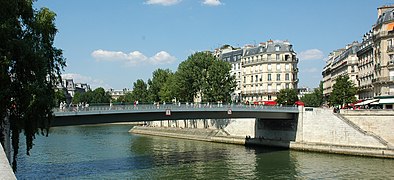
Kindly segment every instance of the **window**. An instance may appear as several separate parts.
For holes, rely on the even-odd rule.
[[[392,39],[388,39],[390,40],[387,40],[388,47],[391,48],[392,46]]]
[[[277,64],[276,67],[277,70],[279,71],[281,68],[280,64]]]
[[[285,67],[286,70],[289,70],[290,68],[290,64],[286,64]]]
[[[276,54],[276,60],[280,60],[280,55],[278,54]]]
[[[268,95],[268,100],[272,100],[272,96],[270,95]]]
[[[271,81],[271,74],[268,74],[268,79],[266,80]]]
[[[251,77],[251,82],[253,82],[253,74]]]
[[[272,92],[272,85],[270,84],[268,84],[268,92]]]
[[[280,50],[280,46],[275,46],[275,51],[279,51]]]
[[[288,89],[289,89],[289,83],[286,83],[285,88]]]
[[[269,63],[267,68],[269,72],[270,71],[271,71],[272,68],[270,63]]]
[[[288,81],[289,79],[289,74],[287,72],[285,75],[285,80]]]
[[[277,74],[276,76],[276,80],[279,81],[280,81],[280,74]]]
[[[244,76],[244,83],[246,83],[246,76]]]
[[[281,84],[279,82],[276,86],[278,93],[281,89]]]
[[[258,75],[255,75],[255,81],[258,82]]]
[[[270,60],[271,60],[271,54],[267,54],[267,59]]]

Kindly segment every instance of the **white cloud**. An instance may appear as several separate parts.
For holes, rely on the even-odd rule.
[[[224,4],[219,1],[221,0],[205,0],[202,2],[204,5],[213,6],[218,6]]]
[[[323,59],[324,56],[322,51],[318,49],[311,49],[307,50],[300,52],[298,56],[300,58],[298,59],[305,60],[312,60]]]
[[[309,69],[305,70],[305,72],[311,73],[315,73],[320,71],[316,68],[307,68]]]
[[[149,58],[140,52],[138,51],[134,51],[129,53],[125,53],[120,51],[108,51],[99,49],[99,50],[92,51],[91,56],[98,61],[108,61],[110,62],[115,61],[119,61],[124,63],[127,65],[131,66],[135,66],[139,64],[148,63],[156,65],[159,64],[169,64],[175,61],[176,57],[172,56],[168,53],[164,51],[161,51],[157,53],[153,56]]]
[[[180,0],[146,0],[145,3],[145,4],[152,5],[158,5],[169,6],[177,4],[182,1]]]
[[[107,84],[102,80],[98,79],[95,79],[91,77],[82,75],[80,74],[72,73],[68,73],[66,74],[62,74],[62,78],[65,79],[73,79],[74,83],[86,83],[90,86],[93,91],[95,88],[102,87],[105,89],[107,89],[111,88],[111,86]]]
[[[154,56],[150,58],[149,59],[150,63],[155,64],[169,64],[175,61],[177,59],[173,56],[172,56],[168,53],[164,51],[161,51],[159,52]]]

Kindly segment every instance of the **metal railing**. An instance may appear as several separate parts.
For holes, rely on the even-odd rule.
[[[105,112],[110,112],[114,113],[119,112],[153,112],[169,110],[178,111],[226,111],[230,109],[237,111],[269,111],[298,112],[297,106],[276,106],[262,105],[248,104],[250,105],[242,104],[234,104],[212,103],[176,103],[166,104],[162,103],[148,104],[112,104],[109,103],[105,104],[79,105],[69,105],[65,107],[53,108],[55,115],[68,114],[74,114],[78,112],[89,112],[90,114]]]

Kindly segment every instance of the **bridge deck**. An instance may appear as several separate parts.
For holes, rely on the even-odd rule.
[[[169,104],[160,106],[148,105],[133,105],[93,106],[81,108],[63,109],[54,109],[55,118],[51,126],[81,125],[86,124],[108,123],[121,122],[154,121],[155,120],[171,120],[194,119],[215,119],[238,118],[259,118],[282,119],[292,119],[298,112],[298,108],[293,106],[289,107],[273,106],[243,105],[206,105],[199,104],[195,105],[182,105]]]

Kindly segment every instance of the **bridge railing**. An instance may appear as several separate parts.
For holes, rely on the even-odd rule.
[[[98,104],[82,105],[84,104],[77,105],[73,105],[63,106],[52,110],[56,113],[67,112],[92,112],[96,111],[103,112],[107,111],[110,112],[133,111],[163,111],[168,109],[173,110],[188,111],[192,111],[194,110],[199,111],[203,110],[212,111],[216,110],[220,111],[235,110],[250,110],[257,111],[266,110],[298,111],[297,106],[280,106],[262,105],[248,104],[250,105],[242,104],[234,104],[212,103],[171,103],[139,104],[114,104],[109,103],[105,104]]]

